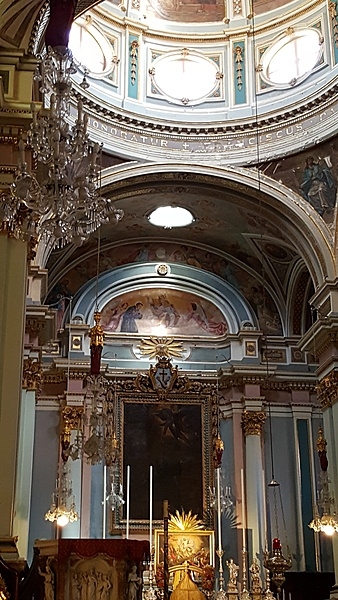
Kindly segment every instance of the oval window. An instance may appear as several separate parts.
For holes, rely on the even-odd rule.
[[[287,87],[296,85],[306,78],[318,64],[323,53],[323,41],[319,31],[315,29],[302,29],[296,30],[290,29],[287,35],[283,36],[264,53],[262,61],[262,77],[266,82],[275,87]]]
[[[150,70],[153,84],[158,93],[164,96],[170,101],[178,104],[189,105],[201,103],[208,97],[218,88],[221,77],[218,66],[215,62],[205,56],[185,50],[179,51],[171,52],[161,56],[154,61]]]
[[[108,40],[98,28],[93,23],[92,18],[80,17],[73,24],[70,32],[69,45],[76,61],[89,71],[90,75],[94,77],[100,77],[107,74],[112,70],[113,66],[112,60],[113,56],[112,48]]]

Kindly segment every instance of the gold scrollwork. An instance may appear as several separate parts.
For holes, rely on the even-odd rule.
[[[236,46],[234,49],[236,68],[236,73],[237,87],[240,91],[242,89],[243,83],[242,73],[243,67],[243,48],[240,46]]]
[[[10,595],[7,589],[5,581],[1,575],[0,576],[0,600],[6,600],[10,598]]]
[[[322,379],[316,387],[317,396],[322,408],[326,408],[331,406],[338,401],[338,372],[333,371]]]
[[[333,35],[336,47],[337,45],[338,47],[338,25],[337,16],[336,3],[331,1],[329,1],[328,6],[331,19]]]
[[[138,41],[134,40],[133,40],[130,45],[130,52],[131,70],[130,74],[131,80],[131,84],[135,86],[137,71],[138,51],[139,45]]]
[[[61,437],[60,435],[62,459],[65,463],[68,458],[71,451],[71,447],[70,443],[71,439],[71,434],[72,430],[80,431],[82,428],[82,422],[84,414],[83,407],[72,406],[66,405],[62,411],[61,417],[62,421],[61,428]]]
[[[251,411],[243,410],[242,415],[242,422],[241,420],[243,430],[245,436],[252,435],[257,435],[261,436],[262,434],[263,426],[266,419],[266,415],[264,411]]]
[[[39,391],[42,379],[42,367],[40,362],[29,357],[24,360],[23,367],[22,387],[27,390],[34,391],[34,390]]]

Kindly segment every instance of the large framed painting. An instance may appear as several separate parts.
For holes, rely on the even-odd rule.
[[[215,385],[203,382],[187,382],[187,379],[178,377],[171,391],[165,396],[158,394],[153,388],[149,377],[149,391],[144,391],[144,381],[138,392],[132,392],[133,384],[129,381],[122,382],[118,391],[119,423],[118,431],[121,451],[120,462],[120,476],[125,498],[127,491],[127,466],[129,474],[129,527],[140,530],[148,528],[150,495],[149,489],[150,467],[152,465],[153,495],[153,518],[155,526],[160,526],[163,516],[163,502],[168,500],[170,513],[191,511],[208,526],[210,522],[210,487],[212,487],[212,452],[213,448],[211,427],[212,415],[212,408],[215,402]],[[126,527],[127,502],[118,510],[112,512],[112,532],[122,532]],[[181,378],[187,389],[184,393],[178,391],[182,385]],[[130,391],[122,391],[124,386]]]

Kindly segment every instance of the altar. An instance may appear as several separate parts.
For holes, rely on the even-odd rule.
[[[43,540],[37,540],[35,545],[37,578],[36,592],[34,596],[38,600],[112,600],[117,600],[124,598],[131,600],[136,600],[141,584],[144,565],[149,559],[149,542],[141,540],[113,539],[60,539],[51,541]]]

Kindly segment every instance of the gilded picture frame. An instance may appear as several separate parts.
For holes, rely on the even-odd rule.
[[[215,547],[213,530],[201,530],[192,531],[169,531],[168,538],[168,553],[169,583],[171,587],[176,588],[175,581],[179,580],[182,573],[186,566],[198,575],[206,566],[210,565],[214,567]],[[162,568],[164,555],[164,534],[163,529],[155,529],[155,571]]]
[[[185,393],[170,393],[165,398],[151,390],[147,392],[132,391],[134,384],[130,380],[122,382],[117,387],[118,425],[117,430],[121,451],[119,459],[119,476],[124,494],[125,504],[112,512],[111,525],[111,534],[121,533],[126,530],[127,505],[129,502],[129,530],[147,530],[149,526],[149,492],[150,465],[153,469],[153,517],[154,527],[162,526],[163,510],[163,501],[168,499],[170,512],[181,511],[191,511],[204,521],[206,527],[211,527],[210,492],[213,471],[212,464],[213,449],[212,430],[212,408],[215,403],[215,385],[203,382],[194,382]],[[129,501],[127,497],[127,466],[129,467]]]

